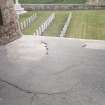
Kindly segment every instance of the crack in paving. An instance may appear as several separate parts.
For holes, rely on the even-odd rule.
[[[32,94],[39,95],[39,94],[46,95],[52,95],[57,94],[55,95],[59,94],[63,94],[68,92],[68,90],[66,91],[53,92],[37,92],[39,91],[35,92],[28,90],[26,90],[18,86],[7,81],[0,78],[0,81],[8,84],[9,85],[14,87],[15,88],[16,88],[21,91],[28,94]]]
[[[69,90],[56,92],[37,92],[39,91],[36,92],[29,90],[24,89],[18,86],[17,85],[2,79],[1,77],[0,80],[0,81],[9,85],[17,89],[22,92],[26,93],[27,94],[31,94],[32,96],[30,99],[30,105],[33,105],[33,103],[36,96],[38,102],[39,96],[40,95],[45,95],[49,96],[56,95],[60,95],[65,94],[69,92]],[[1,86],[2,88],[4,87],[2,86]],[[73,88],[73,87],[72,86],[72,88]]]
[[[30,105],[32,105],[34,100],[34,96],[35,96],[33,92],[29,90],[26,90],[18,86],[7,81],[0,78],[0,81],[9,85],[17,89],[22,92],[26,93],[27,94],[32,94],[32,97],[29,99],[31,100]],[[6,86],[2,85],[1,84],[0,89]]]
[[[63,91],[53,92],[37,92],[39,91],[36,92],[28,90],[26,90],[18,86],[7,81],[0,78],[0,81],[6,83],[11,86],[18,89],[19,90],[25,93],[29,94],[40,95],[40,94],[45,95],[55,95],[64,94],[71,90],[73,88],[72,86],[70,90]]]
[[[34,93],[28,90],[26,90],[22,88],[21,88],[18,86],[7,81],[0,78],[0,81],[5,83],[16,88],[21,91],[25,93],[29,93],[31,94]]]

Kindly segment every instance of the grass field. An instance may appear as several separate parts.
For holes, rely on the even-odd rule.
[[[55,4],[57,3],[58,4],[66,4],[70,3],[75,4],[81,3],[84,3],[88,0],[19,0],[20,3],[33,4],[33,3],[36,4],[52,4],[50,3]]]
[[[90,39],[105,39],[105,11],[103,10],[99,11],[74,11],[73,14],[72,20],[70,25],[66,34],[67,37],[79,38]]]
[[[105,12],[104,10],[94,11],[90,10],[92,11],[72,11],[73,14],[71,22],[66,33],[66,36],[65,37],[77,38],[88,39],[100,39],[105,40]],[[59,36],[62,28],[63,28],[65,22],[69,13],[69,11],[57,11],[55,12],[56,16],[55,18],[48,28],[43,34],[43,35],[50,36]],[[29,35],[33,35],[33,34],[38,27],[42,25],[41,24],[45,22],[45,21],[48,17],[49,16],[50,16],[53,11],[38,11],[37,13],[37,17],[35,21],[33,23],[30,28],[25,29],[23,32],[23,34]],[[27,12],[29,13],[22,15],[24,16],[20,16],[20,21],[21,21],[28,17],[32,14],[34,13],[32,12]]]
[[[61,31],[67,18],[68,14],[69,13],[64,11],[62,12],[55,12],[56,16],[53,22],[43,34],[43,35],[52,36],[59,36],[60,35],[60,31]]]

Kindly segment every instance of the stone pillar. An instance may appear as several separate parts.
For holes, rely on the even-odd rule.
[[[1,25],[0,23],[0,45],[3,44],[5,44],[18,38],[21,36],[21,32],[20,31],[18,22],[15,9],[14,6],[14,1],[12,0],[0,0],[0,11],[1,9],[0,18],[1,16],[0,22],[2,20],[1,24],[2,23]]]

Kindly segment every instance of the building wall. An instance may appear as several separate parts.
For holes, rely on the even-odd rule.
[[[0,15],[0,45],[3,44],[5,44],[14,40],[20,37],[21,36],[20,33],[19,27],[16,14],[14,7],[14,1],[12,0],[0,0],[0,12],[1,10]]]

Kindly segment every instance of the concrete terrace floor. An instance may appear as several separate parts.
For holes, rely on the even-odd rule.
[[[105,105],[105,41],[78,40],[78,39],[55,38],[47,37],[37,37],[25,36],[21,38],[4,46],[0,46],[0,105]],[[85,45],[87,44],[88,46]]]

